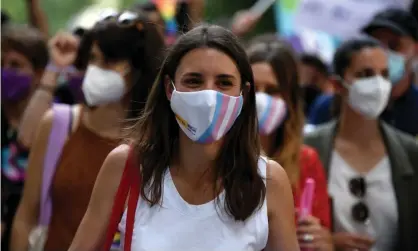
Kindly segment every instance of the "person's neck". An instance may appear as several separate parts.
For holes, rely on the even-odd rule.
[[[187,137],[183,132],[180,132],[179,139],[177,160],[174,166],[176,174],[181,176],[192,184],[199,186],[199,184],[209,183],[213,183],[214,179],[214,168],[216,164],[217,155],[220,148],[222,142],[218,141],[210,144],[201,144],[194,142]]]
[[[260,142],[263,150],[268,157],[274,157],[271,155],[274,155],[276,150],[275,148],[274,150],[274,144],[276,137],[276,132],[273,133],[269,135],[260,135]]]
[[[121,135],[121,131],[123,123],[126,113],[126,107],[119,103],[114,103],[105,105],[92,109],[87,108],[83,110],[83,122],[88,128],[96,133],[101,136],[108,138],[119,138]]]
[[[368,119],[356,112],[347,105],[344,105],[341,112],[338,131],[336,137],[349,141],[357,145],[365,146],[369,145],[377,139],[380,139],[379,123],[378,119]]]
[[[6,102],[2,104],[3,108],[3,111],[7,120],[7,121],[11,127],[17,129],[19,125],[20,121],[27,106],[29,99],[25,99],[18,102],[12,102],[14,103]]]

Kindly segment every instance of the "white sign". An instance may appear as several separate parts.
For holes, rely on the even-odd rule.
[[[295,16],[295,23],[296,27],[300,28],[304,27],[322,31],[342,38],[351,36],[355,34],[378,12],[390,7],[394,7],[408,9],[413,0],[300,0],[299,6]]]
[[[299,29],[297,32],[301,40],[301,44],[303,49],[305,53],[313,54],[319,56],[323,61],[327,62],[331,62],[335,51],[335,46],[333,42],[331,37],[327,34],[321,32],[317,32],[309,29]]]

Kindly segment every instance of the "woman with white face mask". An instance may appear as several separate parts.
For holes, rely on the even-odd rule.
[[[61,107],[47,112],[43,118],[30,154],[26,182],[23,195],[14,221],[11,250],[28,250],[29,243],[32,248],[44,245],[41,250],[64,250],[68,249],[85,212],[97,175],[106,156],[119,144],[125,119],[137,118],[142,110],[150,88],[157,73],[159,56],[163,51],[164,43],[153,25],[149,24],[145,14],[137,12],[122,12],[106,16],[84,35],[81,44],[90,46],[90,61],[86,71],[82,88],[85,99],[85,104],[72,107]],[[62,122],[65,116],[68,123],[61,125],[64,129],[55,126]],[[61,139],[63,139],[62,147],[56,147]],[[61,153],[58,155],[51,155],[55,152]],[[62,112],[66,108],[67,113]]]
[[[98,250],[112,233],[109,227],[119,225],[125,250],[157,250],[161,251],[182,250],[186,251],[209,250],[281,250],[294,251],[299,250],[293,218],[294,214],[290,186],[285,172],[277,163],[261,157],[257,129],[255,96],[252,71],[244,50],[231,32],[218,26],[202,26],[194,29],[184,35],[172,46],[149,96],[143,115],[136,126],[130,146],[124,145],[110,153],[101,170],[88,209],[70,249],[89,251]],[[127,210],[123,210],[127,196],[120,196],[129,181],[129,194]]]
[[[332,244],[329,232],[330,226],[330,211],[325,174],[317,153],[314,149],[302,144],[302,129],[304,122],[302,99],[302,90],[299,84],[298,62],[290,46],[283,41],[278,41],[276,37],[259,42],[255,42],[248,47],[247,52],[253,71],[256,89],[256,99],[261,145],[263,149],[269,157],[279,162],[284,168],[291,181],[295,206],[299,210],[296,219],[298,226],[298,235],[301,248],[309,248],[321,251],[332,250]],[[301,212],[304,203],[300,203],[305,189],[305,184],[308,179],[312,179],[315,183],[315,188],[313,192],[313,202],[311,212],[307,213]]]
[[[312,133],[306,136],[305,142],[317,149],[328,175],[328,189],[333,201],[334,242],[337,250],[369,250],[373,251],[416,250],[418,243],[416,236],[416,227],[418,220],[418,144],[413,138],[402,133],[381,121],[379,117],[386,106],[390,97],[392,84],[389,79],[388,60],[385,50],[374,40],[363,38],[348,41],[342,44],[335,54],[333,62],[335,76],[334,81],[336,89],[340,96],[340,115],[338,119],[322,126]]]

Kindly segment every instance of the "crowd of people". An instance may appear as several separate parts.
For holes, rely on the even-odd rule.
[[[257,19],[241,11],[233,19],[241,25],[230,29],[203,23],[203,0],[180,1],[178,11],[179,35],[172,45],[166,37],[162,15],[153,3],[141,4],[125,10],[104,12],[92,28],[58,33],[49,37],[44,13],[35,5],[27,6],[33,15],[29,25],[16,24],[2,11],[1,95],[2,125],[1,145],[2,185],[2,249],[14,251],[174,250],[204,250],[403,251],[418,251],[418,234],[414,229],[418,222],[418,22],[409,11],[391,8],[377,13],[361,30],[362,35],[346,39],[337,49],[330,65],[322,61],[318,55],[295,52],[291,44],[276,34],[262,34],[245,42],[241,36],[253,26]]]

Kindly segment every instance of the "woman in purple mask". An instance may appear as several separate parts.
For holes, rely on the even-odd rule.
[[[2,27],[1,42],[1,155],[2,219],[5,230],[2,240],[2,250],[8,250],[8,245],[12,220],[20,199],[22,189],[24,180],[28,154],[27,148],[23,147],[17,140],[17,135],[18,127],[21,122],[22,115],[27,107],[27,103],[37,86],[39,86],[41,76],[48,61],[48,52],[46,43],[41,32],[28,26],[8,24],[7,26]]]
[[[247,51],[254,75],[256,90],[256,99],[261,145],[264,151],[268,156],[277,161],[284,167],[291,182],[293,191],[295,206],[298,210],[297,220],[298,224],[298,235],[301,247],[311,250],[326,251],[333,250],[329,229],[331,224],[330,219],[330,209],[325,176],[322,165],[315,150],[302,144],[303,111],[301,89],[299,83],[298,63],[290,46],[282,41],[278,41],[276,37],[261,37],[255,39],[253,43],[249,46]],[[313,179],[315,183],[313,194],[313,200],[311,212],[301,212],[305,209],[303,203],[300,203],[307,179]]]
[[[162,66],[159,77],[153,86],[143,114],[134,128],[130,144],[120,146],[110,153],[104,163],[95,185],[88,209],[70,249],[89,251],[102,249],[106,228],[120,221],[119,228],[124,239],[124,250],[210,250],[214,251],[229,250],[279,250],[294,251],[299,250],[293,218],[294,212],[290,185],[286,174],[281,166],[275,162],[262,157],[257,129],[255,94],[252,71],[244,50],[232,33],[218,26],[203,26],[194,29],[179,38],[171,48]],[[126,170],[131,170],[132,186],[136,186],[137,193],[132,190],[127,213],[120,219],[118,212],[109,219],[115,197],[123,212],[125,201],[123,197],[115,196],[126,163]]]
[[[160,56],[164,49],[164,42],[144,13],[126,11],[105,16],[83,37],[81,44],[89,44],[90,60],[82,85],[85,101],[82,105],[66,106],[55,106],[43,116],[33,142],[29,159],[27,177],[24,192],[13,225],[12,250],[24,250],[41,247],[46,251],[64,250],[68,249],[87,207],[96,177],[106,156],[118,145],[125,126],[129,126],[133,119],[139,117],[145,103],[150,87],[155,79],[160,61]],[[127,123],[121,123],[127,118]]]

